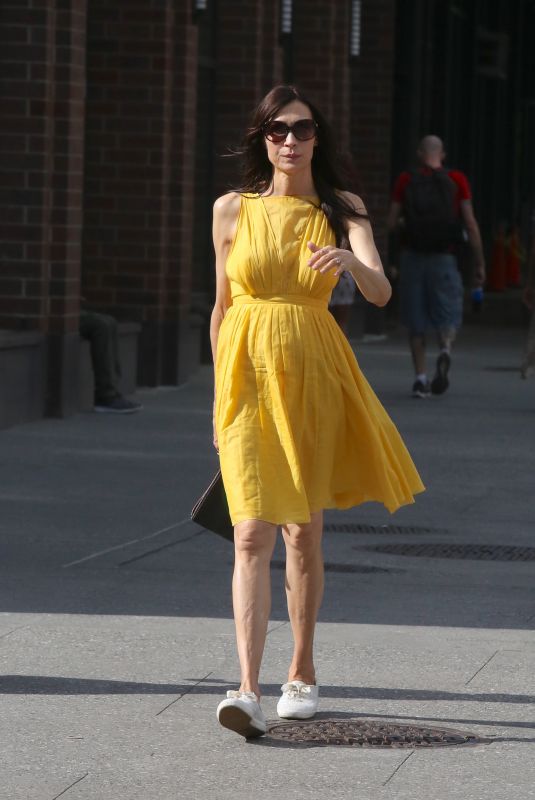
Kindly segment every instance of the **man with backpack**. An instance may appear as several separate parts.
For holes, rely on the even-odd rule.
[[[423,398],[444,393],[448,387],[452,344],[462,320],[463,294],[462,280],[457,267],[456,250],[462,240],[464,227],[474,255],[474,286],[482,286],[485,280],[485,264],[479,227],[474,215],[469,184],[465,175],[459,171],[442,167],[445,156],[442,140],[429,134],[421,140],[417,153],[420,163],[419,169],[400,173],[394,187],[388,222],[389,230],[400,232],[402,249],[400,261],[400,299],[402,318],[409,331],[409,340],[416,376],[412,391],[414,397]],[[440,349],[434,377],[429,382],[426,370],[425,335],[428,328],[436,329]]]

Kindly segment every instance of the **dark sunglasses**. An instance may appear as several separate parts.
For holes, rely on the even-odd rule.
[[[317,134],[317,123],[312,119],[300,119],[292,125],[288,125],[281,121],[275,120],[265,125],[263,129],[264,136],[273,143],[279,143],[285,140],[290,132],[300,141],[305,141],[314,138]]]

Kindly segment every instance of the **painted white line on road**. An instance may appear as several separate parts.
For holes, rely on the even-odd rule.
[[[103,555],[125,548],[136,543],[146,541],[171,530],[182,527],[186,524],[191,522],[191,518],[187,517],[179,522],[173,524],[143,537],[139,537],[103,550],[91,554],[80,559],[75,560],[62,565],[65,568],[80,564]]]

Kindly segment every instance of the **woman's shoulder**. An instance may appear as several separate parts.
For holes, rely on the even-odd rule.
[[[225,236],[232,238],[232,232],[237,222],[240,210],[241,196],[238,192],[233,191],[218,197],[214,203],[213,210],[213,223],[216,229],[225,233]]]
[[[213,208],[214,208],[214,212],[223,216],[231,215],[239,209],[241,198],[240,192],[232,191],[226,193],[215,200]]]
[[[213,208],[213,231],[214,239],[223,242],[228,242],[232,240],[237,226],[240,212],[241,195],[237,192],[229,192],[216,199]]]

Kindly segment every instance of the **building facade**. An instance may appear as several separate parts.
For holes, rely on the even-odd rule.
[[[79,312],[82,304],[138,325],[137,383],[146,387],[183,382],[208,355],[208,317],[215,289],[210,214],[214,198],[239,182],[238,163],[231,150],[239,144],[250,113],[261,96],[277,82],[295,82],[318,104],[333,124],[341,149],[353,152],[381,255],[387,260],[386,216],[393,174],[410,160],[420,134],[431,132],[444,136],[453,162],[471,176],[487,242],[499,218],[521,218],[533,204],[534,160],[531,144],[535,132],[533,51],[526,37],[534,21],[534,2],[383,0],[131,0],[127,4],[93,0],[5,0],[0,20],[3,195],[0,280],[0,426],[45,415],[66,415],[80,408],[80,361]]]

